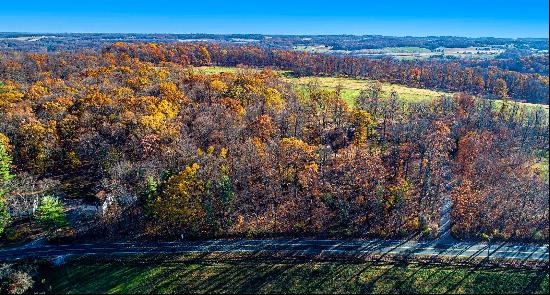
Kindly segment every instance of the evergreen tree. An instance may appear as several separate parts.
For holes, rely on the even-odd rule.
[[[46,196],[41,199],[41,204],[38,209],[36,215],[36,219],[46,228],[50,230],[64,227],[68,225],[62,204],[59,201],[59,199],[53,196]]]
[[[8,153],[3,141],[0,141],[0,234],[2,234],[10,220],[9,212],[6,207],[6,197],[5,197],[9,181],[15,176],[10,173],[10,168],[12,163],[12,159]]]

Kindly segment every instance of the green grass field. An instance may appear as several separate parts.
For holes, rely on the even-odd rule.
[[[294,47],[294,50],[301,51],[303,51],[313,53],[329,53],[332,51],[333,51],[331,47],[328,47],[323,45],[309,46],[300,45]]]
[[[342,88],[342,98],[352,107],[355,102],[355,98],[359,96],[360,91],[366,87],[371,81],[362,79],[358,79],[339,77],[302,77],[298,78],[290,76],[288,71],[276,71],[282,76],[284,80],[297,85],[305,85],[312,82],[317,82],[319,86],[331,89],[335,89],[340,84]],[[404,86],[396,84],[382,83],[382,97],[385,98],[389,97],[392,91],[396,91],[400,99],[411,102],[427,101],[445,95],[451,95],[450,93],[435,91]],[[198,71],[205,74],[215,74],[223,72],[234,73],[240,69],[233,67],[221,67],[216,66],[212,67],[197,67]],[[260,71],[257,69],[246,69],[253,71]]]
[[[536,152],[538,160],[533,166],[533,168],[537,170],[543,178],[547,181],[549,181],[549,152],[547,151],[541,151],[543,150]]]
[[[201,66],[203,67],[198,67],[192,68],[195,70],[201,73],[206,74],[216,74],[224,72],[229,73],[234,73],[241,69],[234,67],[213,66]],[[259,69],[249,68],[246,69],[248,70],[255,71],[259,71]]]
[[[342,90],[342,98],[351,106],[353,106],[355,102],[355,98],[359,96],[361,90],[365,88],[371,81],[366,80],[338,77],[309,77],[291,78],[284,78],[293,83],[300,85],[304,85],[313,82],[319,83],[320,86],[335,89],[341,84]],[[404,86],[396,84],[382,83],[382,98],[389,98],[392,91],[396,91],[400,100],[408,102],[418,102],[431,100],[441,96],[450,95],[450,93],[435,91]]]
[[[430,49],[418,47],[414,47],[408,46],[410,47],[386,47],[381,49],[382,52],[387,53],[429,53],[433,52]]]
[[[496,268],[480,268],[448,266],[403,265],[335,262],[259,262],[250,261],[220,262],[204,261],[139,263],[126,258],[121,262],[110,263],[73,261],[61,267],[42,271],[41,286],[38,292],[55,293],[246,293],[445,293],[548,293],[549,277],[545,271]]]

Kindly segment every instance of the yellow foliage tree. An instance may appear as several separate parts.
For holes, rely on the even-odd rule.
[[[34,83],[30,86],[25,95],[26,98],[32,100],[36,100],[44,96],[49,94],[49,88],[45,87],[43,83],[39,81],[39,82]]]
[[[146,107],[147,115],[142,116],[140,120],[141,125],[151,130],[161,136],[166,137],[172,137],[176,135],[178,131],[177,125],[175,121],[179,111],[179,107],[175,104],[165,99],[161,99],[156,105],[154,100],[146,102]]]
[[[376,127],[376,122],[371,115],[371,114],[366,111],[362,110],[354,110],[352,116],[352,120],[355,127],[355,131],[353,141],[357,145],[366,143],[367,140],[372,137],[374,130],[375,125]]]
[[[42,173],[45,171],[49,154],[51,153],[52,147],[55,143],[57,138],[55,131],[55,121],[50,122],[53,124],[46,125],[36,121],[32,122],[26,123],[20,126],[17,131],[18,145],[16,150],[20,159],[27,164],[27,167],[37,173]]]
[[[15,87],[12,85],[4,85],[0,84],[0,110],[7,110],[11,108],[13,104],[20,102],[23,96],[22,92],[17,91]]]
[[[172,232],[185,231],[191,233],[198,233],[202,228],[202,220],[205,215],[205,211],[202,205],[202,201],[204,196],[205,184],[197,175],[200,167],[196,162],[175,175],[170,177],[166,182],[161,192],[152,205],[154,215],[165,229]]]
[[[226,84],[223,82],[217,79],[214,80],[210,82],[210,87],[214,90],[222,94],[226,92],[228,88]]]
[[[8,154],[11,153],[12,147],[10,144],[10,141],[8,137],[2,133],[0,133],[0,145],[4,147],[5,150]]]
[[[93,107],[102,107],[108,105],[112,103],[112,101],[109,96],[101,91],[96,87],[91,87],[87,92],[85,97],[84,99],[85,105]]]
[[[224,106],[235,114],[240,117],[243,117],[246,113],[246,111],[239,100],[234,99],[225,97],[219,100],[218,103],[219,103]]]
[[[280,158],[282,167],[283,177],[286,181],[297,184],[302,177],[300,177],[302,173],[306,173],[317,172],[318,168],[316,162],[315,162],[318,156],[315,152],[317,147],[309,144],[297,138],[283,138],[280,143]]]
[[[265,101],[267,108],[275,110],[281,110],[284,106],[284,100],[281,95],[279,91],[273,88],[267,88],[266,92],[265,93]]]
[[[175,83],[171,82],[160,82],[159,87],[160,93],[162,98],[169,100],[173,102],[180,101],[184,100],[185,96],[180,92]]]

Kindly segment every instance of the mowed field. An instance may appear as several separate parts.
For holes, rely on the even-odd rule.
[[[342,98],[351,106],[353,106],[355,102],[355,98],[359,96],[361,90],[367,86],[370,81],[357,79],[337,77],[301,77],[299,78],[286,78],[289,82],[296,83],[299,85],[305,85],[312,82],[319,83],[320,86],[335,89],[340,85],[342,88]],[[452,95],[449,93],[415,88],[394,84],[386,83],[382,83],[382,98],[389,98],[392,92],[395,91],[398,95],[399,99],[406,102],[413,102],[428,101],[441,96]]]
[[[366,88],[371,81],[363,79],[358,79],[339,77],[292,77],[289,71],[276,71],[281,75],[284,80],[297,85],[306,85],[310,83],[317,83],[322,87],[331,89],[335,89],[340,85],[342,88],[341,97],[351,106],[355,105],[355,100],[359,95],[361,90]],[[438,97],[452,94],[445,92],[435,91],[410,87],[394,84],[386,83],[382,83],[382,98],[389,98],[393,91],[397,92],[399,99],[404,101],[413,102],[428,101]],[[220,67],[215,66],[211,67],[198,67],[197,70],[206,74],[214,74],[224,72],[234,73],[241,69],[234,67]],[[258,69],[248,69],[246,70],[258,71]]]
[[[139,259],[124,257],[115,262],[74,261],[60,267],[43,269],[40,280],[42,284],[35,292],[58,293],[229,293],[373,293],[442,293],[457,294],[468,293],[472,294],[489,293],[501,294],[520,293],[548,293],[549,277],[545,270],[525,270],[494,267],[489,268],[477,267],[407,264],[399,265],[382,263],[314,262],[278,261],[210,261],[201,259],[179,262],[144,262]]]

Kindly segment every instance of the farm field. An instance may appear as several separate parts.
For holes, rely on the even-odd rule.
[[[309,83],[318,83],[321,87],[325,87],[331,89],[335,89],[340,85],[342,88],[342,98],[351,106],[353,106],[355,98],[359,96],[360,91],[366,87],[370,81],[369,80],[338,77],[301,77],[297,78],[291,76],[289,71],[276,71],[282,75],[284,80],[297,85],[305,85]],[[395,84],[386,83],[382,83],[382,98],[389,98],[392,91],[397,92],[399,98],[403,101],[416,102],[425,101],[446,95],[452,95],[449,93],[409,87]],[[206,74],[214,74],[224,72],[236,72],[240,68],[230,67],[198,67],[197,69]],[[259,69],[249,69],[254,71]]]
[[[494,58],[500,54],[504,53],[505,49],[501,47],[493,47],[489,46],[483,47],[476,47],[472,46],[463,48],[453,48],[441,47],[431,50],[427,48],[411,46],[397,47],[387,47],[375,49],[341,50],[334,49],[330,46],[320,44],[318,45],[300,45],[292,47],[294,50],[315,53],[346,55],[371,57],[375,58],[390,57],[402,60],[409,60],[435,58],[447,58],[470,59],[487,59]]]
[[[353,106],[355,98],[359,96],[361,90],[365,88],[370,81],[366,80],[348,78],[338,77],[302,77],[298,78],[285,78],[290,82],[300,85],[305,85],[309,83],[319,83],[320,86],[326,87],[332,89],[336,89],[340,84],[342,88],[342,98],[351,106]],[[382,83],[382,98],[389,98],[392,92],[395,91],[398,95],[399,99],[404,102],[419,102],[431,100],[441,96],[452,95],[449,93],[409,87],[395,84],[386,83]]]
[[[483,293],[548,293],[549,275],[543,270],[528,270],[455,266],[418,265],[414,264],[401,265],[378,263],[314,262],[262,262],[241,260],[232,262],[195,260],[184,262],[156,262],[144,263],[125,257],[122,261],[110,262],[95,262],[76,260],[58,268],[42,270],[42,278],[46,283],[38,287],[37,292],[56,293],[295,293],[446,293],[454,294]]]

